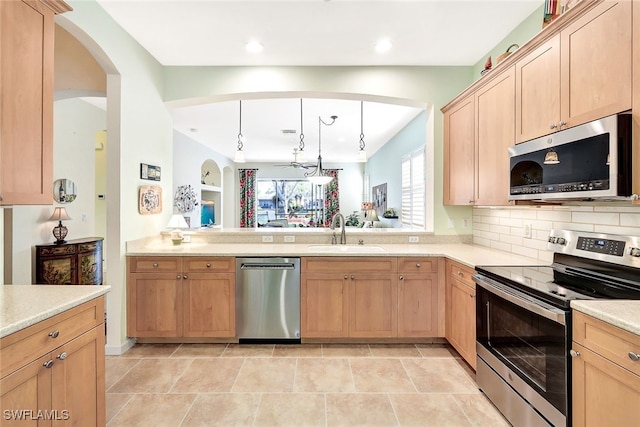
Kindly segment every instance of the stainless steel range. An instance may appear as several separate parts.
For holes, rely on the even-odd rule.
[[[554,251],[552,264],[547,266],[478,266],[474,278],[476,283],[477,367],[476,379],[481,389],[514,426],[571,426],[571,370],[570,353],[572,324],[570,302],[577,299],[640,299],[640,237],[631,237],[559,230],[552,230],[548,240],[548,249]]]

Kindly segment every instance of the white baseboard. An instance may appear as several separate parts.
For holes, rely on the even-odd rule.
[[[136,340],[132,338],[129,338],[119,346],[107,345],[105,347],[105,355],[111,355],[115,356],[123,354],[135,345]]]

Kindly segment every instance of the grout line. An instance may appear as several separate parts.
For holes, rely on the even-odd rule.
[[[111,419],[106,422],[107,425],[111,423],[122,411],[126,406],[128,406],[131,401],[136,395],[136,393],[131,393],[131,395],[129,398],[120,408],[111,418]],[[124,394],[130,394],[128,393],[121,393]]]
[[[402,425],[400,421],[395,407],[389,393],[386,393],[386,396],[390,404],[394,415],[396,419],[397,425],[400,426]]]
[[[141,359],[138,359],[129,369],[120,376],[119,375],[118,379],[113,382],[110,387],[105,389],[105,393],[112,388],[124,378],[134,367],[138,365]],[[106,370],[106,362],[105,364],[105,372]]]
[[[404,363],[404,359],[400,358],[400,362],[406,374],[410,380],[413,386],[416,393],[420,393],[420,392],[417,387],[412,376],[411,376]]]
[[[177,377],[173,382],[165,394],[169,394],[173,388],[174,388],[177,383],[185,374],[194,362],[195,359],[191,359],[191,360],[188,364],[184,369]]]

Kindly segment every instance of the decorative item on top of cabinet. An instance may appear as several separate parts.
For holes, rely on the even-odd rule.
[[[561,130],[631,109],[632,95],[632,1],[605,1],[592,3],[592,8],[550,36],[534,49],[530,51],[516,62],[516,142],[523,142]]]
[[[56,0],[40,1],[0,1],[0,38],[2,45],[0,52],[0,61],[3,65],[0,74],[1,99],[0,126],[0,205],[52,205],[51,192],[53,177],[53,74],[54,34],[55,30],[54,15],[72,10],[65,2]]]
[[[98,237],[70,240],[62,244],[54,243],[36,245],[36,284],[63,285],[101,285],[103,276],[103,259],[102,248],[103,238]]]
[[[573,426],[620,426],[635,425],[640,417],[640,347],[640,336],[574,310],[573,342],[571,351],[572,359],[572,408]]]
[[[476,351],[475,347],[476,335],[476,324],[475,313],[476,309],[475,290],[475,283],[472,278],[474,270],[460,264],[446,259],[446,329],[445,336],[448,341],[469,364],[472,368],[476,370]]]

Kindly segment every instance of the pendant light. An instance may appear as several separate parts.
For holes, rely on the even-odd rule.
[[[333,125],[338,116],[331,116],[331,122],[327,123],[323,121],[321,117],[318,117],[319,123],[319,128],[318,137],[319,141],[318,152],[318,161],[316,166],[311,173],[305,173],[305,177],[313,184],[318,185],[324,185],[328,183],[334,178],[326,174],[322,167],[321,146],[321,129],[322,125],[329,126]]]
[[[300,139],[297,157],[296,156],[296,161],[302,163],[306,162],[306,153],[304,152],[305,144],[304,140],[303,123],[303,101],[301,97],[300,102]]]
[[[245,163],[245,158],[243,150],[243,146],[245,139],[242,133],[242,102],[240,99],[239,104],[239,129],[237,146],[237,150],[235,154],[234,162],[239,163]]]
[[[367,157],[366,155],[365,146],[363,128],[363,101],[361,101],[361,129],[359,145],[360,150],[359,152],[357,161],[360,162],[367,162]]]

